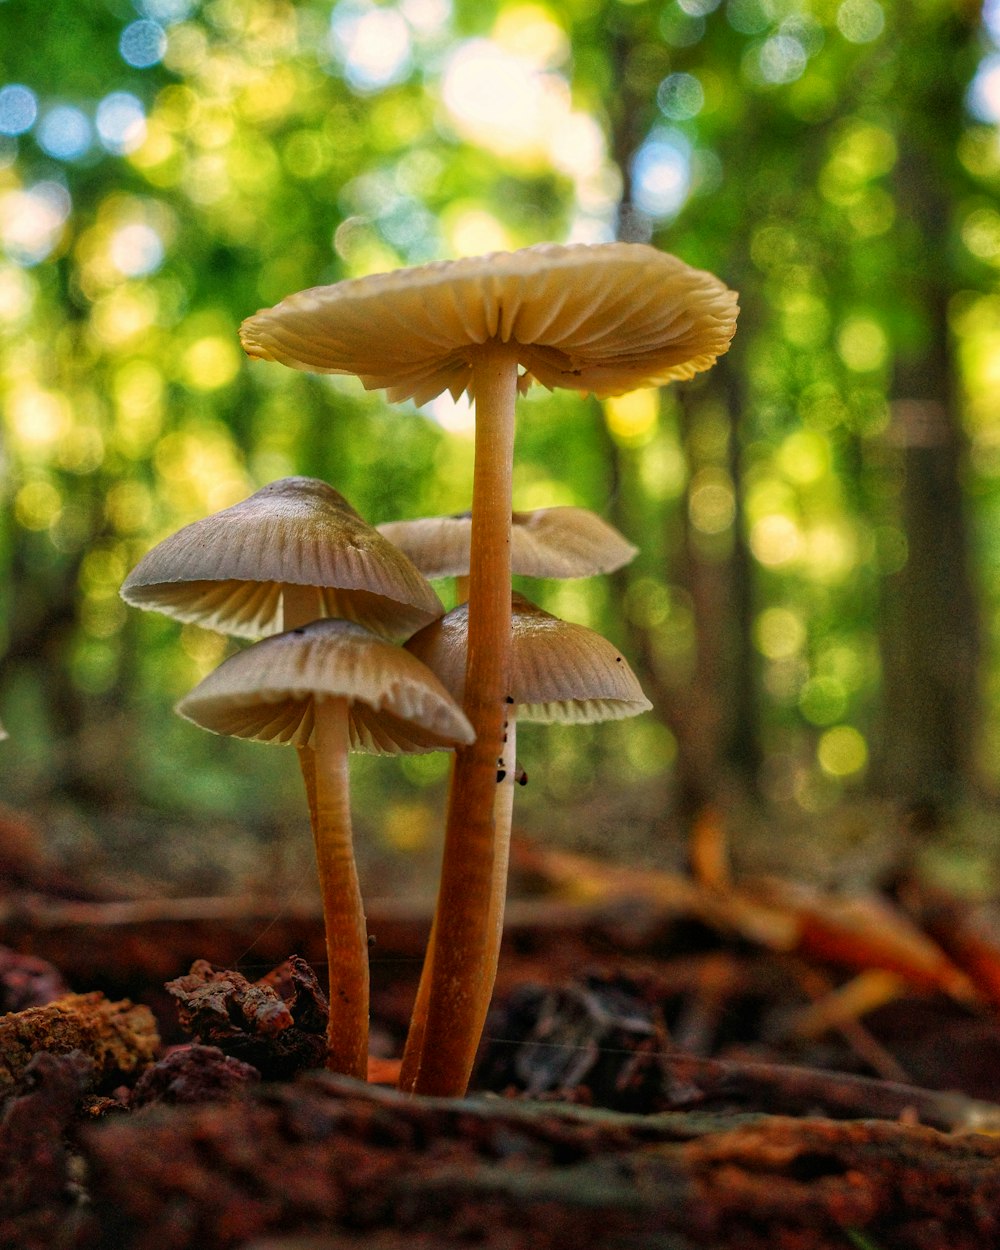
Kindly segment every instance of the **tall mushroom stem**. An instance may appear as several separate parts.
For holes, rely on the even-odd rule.
[[[315,815],[313,830],[325,922],[330,1009],[326,1066],[333,1071],[366,1079],[368,1057],[369,974],[366,924],[353,851],[349,801],[348,756],[349,745],[347,699],[327,698],[314,700],[315,740]]]
[[[446,1096],[462,1095],[467,1087],[495,977],[498,939],[492,912],[495,855],[494,808],[509,681],[511,645],[511,571],[510,542],[517,361],[516,346],[493,340],[475,349],[472,387],[477,407],[471,536],[468,639],[464,709],[477,735],[473,745],[456,749],[433,939],[426,963],[428,982],[426,1019],[410,1032],[401,1070],[400,1089]]]

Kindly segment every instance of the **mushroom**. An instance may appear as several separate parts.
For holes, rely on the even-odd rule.
[[[437,910],[438,949],[428,1007],[426,1061],[414,1088],[428,1094],[460,1094],[466,1088],[478,1042],[477,1022],[492,990],[485,971],[493,963],[488,917],[494,858],[493,806],[510,666],[511,494],[515,398],[533,382],[608,396],[695,375],[727,350],[736,326],[737,296],[716,278],[643,244],[545,245],[366,277],[301,292],[245,320],[240,331],[248,355],[318,372],[357,374],[367,388],[385,388],[390,399],[426,402],[446,390],[455,396],[469,390],[477,404],[470,557],[468,669],[464,705],[477,737],[471,747],[456,750]]]
[[[511,544],[511,573],[534,578],[581,578],[614,571],[633,559],[638,550],[615,528],[587,508],[564,506],[512,513]],[[418,569],[429,579],[456,577],[456,601],[467,600],[470,557],[471,512],[458,515],[388,522],[377,526],[379,532],[410,558]]]
[[[291,743],[314,753],[315,800],[310,807],[326,930],[330,1003],[327,1067],[364,1080],[368,1055],[368,953],[364,914],[352,846],[347,757],[349,749],[380,753],[423,752],[470,743],[473,731],[461,710],[434,675],[412,655],[356,623],[325,618],[260,641],[228,658],[176,705],[179,714],[214,732],[274,743]]]
[[[240,503],[187,525],[155,546],[130,573],[121,587],[122,598],[133,606],[161,611],[176,618],[235,636],[257,638],[328,616],[353,620],[388,638],[402,639],[441,614],[444,607],[411,562],[357,514],[342,495],[320,479],[291,477],[271,482]]]
[[[234,636],[257,638],[302,625],[323,616],[353,620],[388,638],[403,639],[445,611],[434,591],[411,562],[353,509],[341,494],[320,479],[297,476],[273,481],[239,503],[186,526],[152,548],[126,578],[120,593],[127,603]],[[313,753],[299,751],[299,759],[312,810],[315,801],[312,775]]]
[[[512,661],[503,748],[499,757],[495,808],[496,842],[490,906],[493,963],[486,970],[492,985],[502,934],[514,788],[517,722],[577,724],[629,718],[652,708],[626,660],[611,643],[592,630],[551,615],[515,591],[512,595]],[[424,662],[456,699],[461,701],[465,688],[468,629],[468,604],[462,604],[412,637],[404,647]],[[430,974],[427,967],[421,981],[400,1077],[400,1089],[411,1088],[420,1068]],[[428,964],[433,962],[438,945],[432,939]],[[485,1002],[478,1028],[485,1023]]]

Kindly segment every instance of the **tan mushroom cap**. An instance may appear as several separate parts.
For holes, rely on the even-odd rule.
[[[632,560],[638,551],[620,532],[596,514],[584,508],[564,506],[512,513],[511,558],[513,574],[538,578],[577,578],[612,572]],[[459,515],[389,522],[378,526],[379,532],[408,556],[427,578],[441,578],[468,575],[470,565],[471,513]]]
[[[470,387],[472,349],[491,340],[518,344],[522,391],[535,379],[548,388],[563,387],[608,396],[689,377],[710,367],[729,347],[738,311],[736,294],[715,277],[645,244],[612,243],[592,245],[539,245],[512,252],[425,265],[304,290],[245,320],[239,334],[250,357],[277,361],[306,371],[357,374],[367,389],[385,388],[391,400],[412,399],[420,405],[447,390],[456,398]]]
[[[132,606],[164,612],[174,618],[240,637],[262,637],[282,629],[282,585],[319,587],[326,615],[357,621],[385,637],[404,638],[441,614],[443,605],[410,560],[357,514],[338,491],[319,479],[292,476],[271,483],[236,505],[184,527],[155,546],[126,578],[120,594]]]
[[[627,662],[610,642],[586,627],[566,622],[543,611],[515,591],[512,596],[512,661],[510,701],[517,706],[517,720],[550,723],[586,723],[627,718],[650,710],[651,706]],[[463,604],[419,632],[404,647],[424,662],[459,702],[464,694],[468,605]]]
[[[323,618],[304,627],[269,637],[231,656],[177,704],[176,712],[211,732],[277,744],[314,746],[314,702],[328,697],[348,700],[351,749],[376,754],[418,753],[470,743],[474,735],[466,717],[439,680],[411,654],[352,622]]]

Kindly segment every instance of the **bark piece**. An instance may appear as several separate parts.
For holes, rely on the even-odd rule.
[[[225,1101],[235,1097],[246,1087],[259,1081],[261,1076],[256,1068],[224,1053],[217,1047],[192,1044],[175,1048],[142,1074],[132,1092],[130,1106],[134,1109],[162,1103],[173,1105]]]
[[[322,1066],[326,1051],[327,1002],[310,967],[300,957],[294,956],[255,984],[233,970],[216,970],[204,960],[195,961],[189,974],[168,983],[166,988],[177,999],[181,1027],[202,1042],[255,1067],[266,1079],[286,1079],[300,1070]]]
[[[155,1021],[149,1009],[126,1000],[110,1001],[97,991],[85,994],[70,994],[44,1006],[30,1008],[0,1018],[0,1097],[12,1091],[37,1052],[59,1054],[80,1051],[93,1062],[96,1085],[105,1086],[117,1083],[151,1063],[159,1043]]]

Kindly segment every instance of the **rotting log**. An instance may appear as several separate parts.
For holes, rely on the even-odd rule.
[[[82,1133],[91,1204],[87,1250],[191,1250],[209,1245],[219,1250],[278,1236],[331,1238],[330,1246],[375,1245],[404,1231],[414,1244],[502,1246],[507,1250],[550,1250],[574,1244],[600,1248],[815,1250],[862,1237],[884,1249],[932,1245],[971,1250],[1000,1241],[1000,1140],[896,1123],[681,1113],[639,1116],[493,1098],[450,1100],[407,1097],[317,1073],[294,1084],[259,1087],[231,1104],[153,1110],[138,1119],[116,1118]]]

